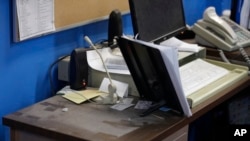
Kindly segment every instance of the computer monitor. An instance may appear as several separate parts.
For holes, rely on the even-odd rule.
[[[141,116],[147,115],[165,105],[175,111],[178,111],[178,113],[183,114],[183,111],[174,86],[171,80],[170,75],[166,67],[160,51],[157,49],[141,44],[134,42],[123,37],[119,37],[118,44],[129,69],[130,72],[139,93],[142,99],[148,100],[154,102],[153,106],[149,109],[141,114]]]
[[[186,26],[182,0],[129,0],[129,4],[132,22],[134,33],[136,37],[137,35],[139,40],[140,38],[141,40],[153,42],[157,44],[163,41],[180,33],[186,29]]]

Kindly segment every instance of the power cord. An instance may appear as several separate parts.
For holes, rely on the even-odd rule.
[[[49,77],[51,89],[52,94],[55,95],[56,93],[56,92],[53,81],[53,77],[52,70],[55,64],[56,64],[62,60],[69,56],[70,55],[66,55],[62,57],[57,60],[50,65],[49,70]]]
[[[219,54],[224,62],[228,63],[229,65],[230,63],[230,62],[225,55],[223,51],[224,50],[218,49],[219,53]]]
[[[248,67],[250,67],[250,59],[247,53],[244,49],[245,48],[239,47],[239,51],[244,58],[246,62]],[[223,50],[219,49],[218,50],[220,55],[223,61],[230,64],[230,62],[225,55]],[[250,71],[248,71],[248,75],[250,75]]]
[[[109,86],[108,84],[108,88],[109,94],[106,96],[101,96],[102,102],[104,104],[113,104],[117,103],[118,99],[118,97],[116,91],[116,87],[112,81],[111,77],[105,64],[103,58],[101,54],[89,38],[90,37],[86,36],[84,38],[87,43],[93,48],[94,48],[98,55],[99,55],[102,62],[105,70],[107,74],[108,78],[110,82]]]
[[[241,54],[244,58],[247,63],[248,67],[250,67],[250,59],[246,51],[241,47],[240,46],[239,50]],[[250,75],[250,71],[248,71],[248,75]]]
[[[240,46],[239,50],[241,54],[244,58],[245,60],[248,64],[250,67],[250,59],[246,51],[241,47]]]

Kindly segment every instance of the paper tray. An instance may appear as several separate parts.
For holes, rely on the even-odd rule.
[[[197,91],[193,93],[186,97],[191,108],[194,107],[199,104],[223,90],[229,87],[235,83],[239,81],[243,78],[247,76],[248,76],[248,67],[232,64],[230,64],[218,61],[213,60],[205,59],[205,61],[216,65],[224,68],[230,71],[230,73],[219,79],[213,82]]]

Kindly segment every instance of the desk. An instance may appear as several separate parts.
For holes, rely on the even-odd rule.
[[[225,56],[227,57],[230,62],[231,60],[231,63],[247,66],[250,68],[250,65],[246,63],[245,59],[244,58],[239,51],[235,50],[237,51],[227,52],[229,51],[224,51]],[[207,47],[202,45],[199,46],[201,46],[205,48],[206,48],[206,58],[214,60],[217,60],[222,61],[221,56],[220,58],[219,51],[216,49],[211,47]],[[198,44],[197,43],[194,39],[185,39],[187,40],[182,40],[188,43],[194,44]],[[250,55],[250,47],[246,47],[244,48],[248,55],[249,57]]]
[[[242,65],[248,66],[250,69],[250,65],[246,63],[245,59],[244,58],[239,51],[235,51],[231,52],[224,51],[225,56],[226,56],[231,63]],[[219,51],[216,49],[210,48],[206,48],[207,52],[207,56],[206,57],[210,59],[217,60],[222,60],[219,54]],[[250,55],[250,47],[246,47],[248,48],[244,48],[248,55]]]
[[[186,127],[195,120],[231,97],[250,86],[250,77],[246,77],[229,88],[220,92],[192,109],[193,115],[189,118],[176,115],[172,113],[165,113],[163,118],[161,118],[151,115],[142,118],[137,116],[140,112],[130,108],[122,112],[114,110],[102,105],[96,105],[92,103],[84,103],[80,105],[76,105],[65,99],[60,96],[55,96],[16,112],[3,117],[3,124],[9,126],[11,130],[11,141],[35,140],[38,141],[66,141],[95,140],[99,141],[104,140],[135,141],[158,140],[156,141],[162,140],[167,141],[171,135]],[[65,113],[61,110],[65,107],[69,108]]]

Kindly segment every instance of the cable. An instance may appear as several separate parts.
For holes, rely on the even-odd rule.
[[[245,60],[248,64],[250,67],[250,59],[248,55],[245,50],[241,47],[240,46],[239,50],[241,54],[244,58]]]
[[[247,63],[249,69],[250,65],[250,59],[246,51],[241,47],[240,46],[239,50],[241,54],[244,58]],[[248,75],[250,75],[250,71],[248,71]]]
[[[244,49],[245,48],[239,47],[239,51],[247,63],[247,66],[250,67],[250,59],[247,53]],[[218,49],[220,55],[223,61],[230,64],[230,62],[225,55],[223,51],[224,50]],[[248,71],[248,75],[250,75],[250,71]]]
[[[49,74],[50,72],[49,77],[51,89],[52,94],[55,95],[56,93],[55,88],[53,84],[53,79],[52,78],[53,74],[52,76],[52,70],[53,66],[59,62],[60,61],[69,56],[70,55],[66,55],[62,57],[57,60],[50,65],[49,70]]]
[[[109,86],[108,84],[108,89],[109,93],[108,96],[105,97],[101,96],[103,104],[114,104],[116,103],[118,99],[117,100],[116,87],[112,82],[112,80],[107,68],[105,64],[101,54],[89,38],[90,37],[86,36],[84,38],[87,43],[93,48],[94,48],[98,55],[99,55],[102,62],[105,70],[107,74],[108,78],[110,82]]]
[[[112,81],[109,73],[103,59],[101,56],[101,54],[92,42],[89,38],[89,37],[86,36],[84,37],[86,41],[90,44],[90,46],[94,48],[100,57],[101,60],[104,65],[103,65],[105,70],[107,73],[110,83],[112,84]]]
[[[138,39],[139,35],[139,33],[137,33],[134,38],[134,39]]]
[[[224,50],[218,49],[220,55],[223,61],[229,64],[230,64],[230,62],[225,55],[223,51]]]

